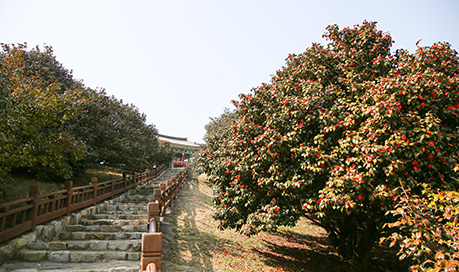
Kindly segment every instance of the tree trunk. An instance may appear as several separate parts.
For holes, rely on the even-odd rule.
[[[363,271],[367,271],[368,264],[368,260],[370,256],[370,252],[376,241],[379,236],[379,232],[374,221],[369,218],[365,221],[356,222],[355,218],[347,218],[339,223],[339,227],[336,235],[334,235],[335,246],[337,247],[338,254],[347,260],[350,260],[353,266],[353,271],[359,272]]]
[[[355,271],[367,271],[368,266],[368,262],[370,255],[371,250],[379,236],[379,232],[378,231],[375,223],[370,218],[364,224],[364,228],[360,231],[358,240],[358,244],[355,249],[354,255],[351,261],[354,267],[355,267]]]

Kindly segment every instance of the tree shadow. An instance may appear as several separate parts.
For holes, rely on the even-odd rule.
[[[305,271],[309,272],[320,271],[350,271],[350,264],[344,261],[330,249],[328,242],[326,237],[320,237],[309,235],[300,234],[288,231],[278,231],[272,235],[270,240],[265,241],[266,250],[255,250],[267,265],[275,267],[282,267],[286,271]]]
[[[201,192],[198,188],[198,182],[196,178],[190,176],[180,191],[177,199],[173,200],[173,204],[165,218],[161,230],[163,233],[163,261],[164,271],[205,271],[214,272],[211,260],[214,247],[208,245],[217,245],[221,241],[216,237],[201,231],[197,224],[197,209],[200,209],[199,203],[211,203],[212,197]],[[195,203],[190,203],[190,199],[200,199]],[[178,217],[182,225],[178,229]]]
[[[346,261],[336,253],[325,235],[321,237],[287,231],[279,231],[272,235],[273,238],[269,241],[265,241],[265,245],[268,250],[256,250],[259,255],[263,258],[265,263],[270,266],[281,267],[286,271],[303,271],[307,272],[324,271],[332,271],[343,272],[352,271],[352,266],[350,262]],[[380,272],[399,271],[407,271],[410,265],[409,261],[399,261],[394,249],[388,248],[384,246],[376,245],[372,250],[369,264],[368,271]]]

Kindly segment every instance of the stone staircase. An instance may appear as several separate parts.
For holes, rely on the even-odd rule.
[[[19,262],[3,264],[0,268],[0,272],[19,271],[54,271],[58,270],[65,271],[108,271],[115,272],[140,270],[141,244],[142,233],[147,232],[147,203],[153,201],[153,189],[159,187],[160,182],[166,182],[178,173],[181,169],[168,169],[161,176],[143,186],[134,188],[118,198],[99,204],[92,214],[85,216],[78,217],[73,224],[66,225],[56,239],[49,241],[38,239],[33,243],[29,243],[18,255]]]

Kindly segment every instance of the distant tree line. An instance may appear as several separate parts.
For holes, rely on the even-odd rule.
[[[171,148],[159,146],[156,127],[146,123],[146,116],[139,112],[138,108],[131,104],[126,104],[112,96],[108,96],[104,90],[95,90],[84,86],[83,82],[73,78],[72,72],[66,69],[55,57],[51,46],[45,46],[42,51],[38,46],[29,51],[26,44],[13,45],[9,44],[1,44],[0,59],[0,180],[13,171],[29,172],[43,179],[56,178],[66,179],[83,172],[87,168],[102,164],[133,171],[137,171],[170,161],[172,157]]]

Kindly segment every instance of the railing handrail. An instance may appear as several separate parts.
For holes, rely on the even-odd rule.
[[[162,234],[160,230],[161,217],[165,216],[165,210],[170,206],[172,201],[177,195],[179,190],[184,183],[186,179],[188,171],[188,164],[179,173],[166,183],[160,183],[160,189],[154,189],[154,202],[150,202],[148,205],[148,222],[147,232],[142,235],[141,269],[143,272],[155,271],[162,271],[162,256],[161,252],[162,246]]]
[[[8,216],[22,211],[27,210],[33,207],[33,204],[28,204],[26,205],[14,208],[10,210],[8,210],[4,212],[0,213],[0,216]]]
[[[67,189],[45,194],[40,194],[40,189],[38,185],[31,185],[29,197],[0,204],[0,244],[18,236],[23,233],[30,230],[34,230],[37,224],[47,222],[66,214],[68,215],[75,210],[91,206],[96,203],[114,196],[116,194],[122,193],[138,184],[142,184],[152,178],[156,177],[167,168],[167,165],[161,165],[151,170],[147,170],[139,175],[138,173],[134,173],[131,178],[124,174],[122,179],[113,179],[98,184],[97,181],[93,184],[77,187],[73,187],[70,181]],[[115,185],[118,181],[126,186],[115,189]],[[103,190],[97,196],[99,189]],[[141,178],[137,182],[137,177]]]
[[[54,197],[60,195],[59,197],[68,193],[68,191],[66,190],[63,190],[59,191],[51,193],[43,194],[39,195],[40,199],[47,198],[52,196]]]
[[[31,197],[27,197],[29,198],[20,199],[5,203],[0,204],[0,209],[7,207],[8,207],[24,203],[26,203],[33,200],[33,198]]]
[[[92,184],[88,185],[86,185],[77,187],[73,187],[73,191],[78,190],[84,189],[88,189],[92,190],[94,188]]]

